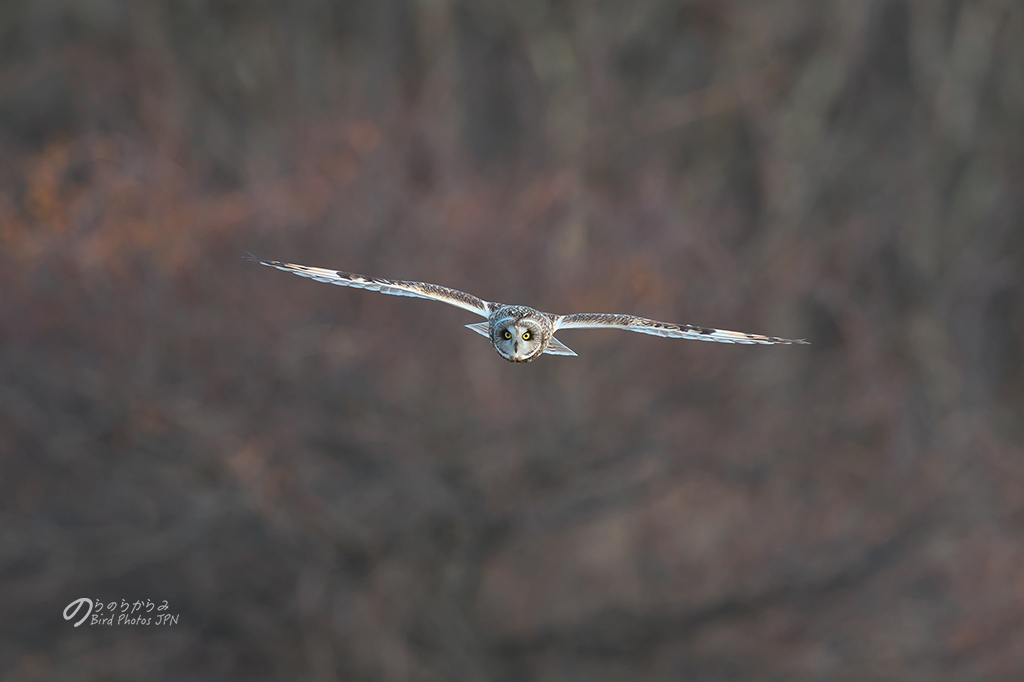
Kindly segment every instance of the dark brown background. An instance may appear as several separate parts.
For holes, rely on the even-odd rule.
[[[0,28],[0,680],[1024,680],[1024,471],[1022,452],[1024,302],[1024,11],[1015,0],[838,0],[450,3],[446,0],[107,2],[7,0]],[[441,284],[554,312],[609,311],[812,340],[812,347],[734,347],[594,331],[560,335],[580,356],[512,366],[463,325],[477,319],[453,307],[319,285],[243,261],[246,254]],[[171,627],[73,627],[60,616],[65,604],[78,597],[167,600],[181,622]]]

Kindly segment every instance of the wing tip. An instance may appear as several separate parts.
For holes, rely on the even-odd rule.
[[[265,266],[274,267],[281,262],[275,261],[263,259],[257,256],[250,252],[247,253],[242,259],[260,264]]]

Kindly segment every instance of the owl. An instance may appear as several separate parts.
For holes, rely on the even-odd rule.
[[[257,258],[250,254],[248,259],[263,265],[325,283],[371,290],[386,294],[435,300],[462,308],[483,317],[486,321],[464,326],[489,339],[501,358],[514,363],[531,362],[544,354],[570,356],[578,355],[553,336],[557,332],[564,329],[616,328],[658,336],[737,344],[808,344],[806,340],[781,338],[688,325],[677,325],[629,315],[597,313],[579,313],[563,315],[542,312],[527,306],[489,302],[467,293],[437,285],[421,282],[372,278],[357,274]]]

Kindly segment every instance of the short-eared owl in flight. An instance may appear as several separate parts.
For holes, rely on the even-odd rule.
[[[249,259],[264,265],[329,284],[366,289],[386,294],[435,300],[459,307],[484,317],[486,321],[465,326],[489,339],[500,356],[511,362],[520,363],[530,362],[543,354],[576,356],[575,352],[553,337],[558,330],[578,328],[615,328],[659,336],[738,344],[807,344],[805,340],[788,339],[688,325],[677,325],[629,315],[594,313],[581,313],[562,315],[542,312],[526,306],[488,302],[470,294],[429,283],[371,278],[358,274],[261,259],[250,254]]]

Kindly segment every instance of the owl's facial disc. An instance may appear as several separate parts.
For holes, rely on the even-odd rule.
[[[541,331],[533,321],[520,320],[498,331],[495,345],[499,353],[506,359],[512,362],[527,362],[535,358],[541,351]]]

